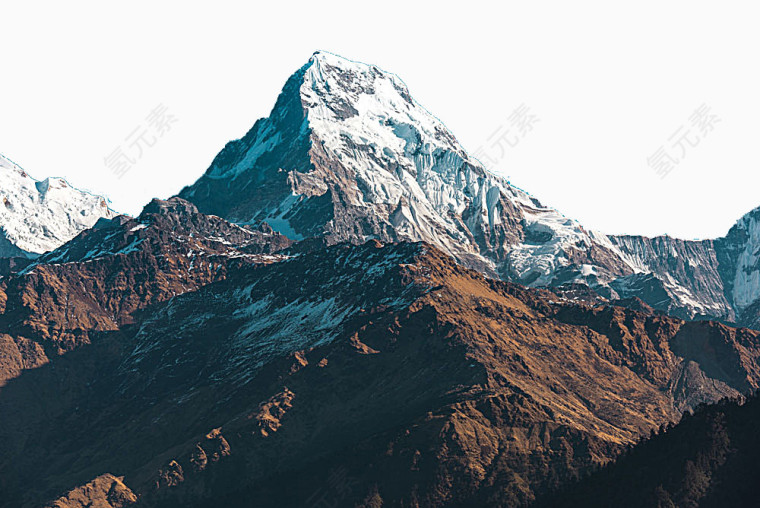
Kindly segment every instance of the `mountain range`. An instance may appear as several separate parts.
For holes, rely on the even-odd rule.
[[[525,506],[612,462],[653,429],[672,424],[701,405],[743,396],[760,388],[760,272],[760,208],[744,216],[722,239],[699,241],[607,235],[587,229],[491,172],[464,150],[442,122],[419,105],[395,74],[319,51],[287,81],[269,117],[259,120],[244,137],[227,144],[200,179],[169,200],[152,200],[136,218],[115,214],[104,199],[78,191],[59,178],[36,182],[10,160],[0,159],[3,196],[0,302],[0,506],[111,507],[144,506]]]
[[[258,121],[245,136],[226,145],[200,179],[179,193],[202,211],[239,223],[262,221],[295,240],[318,236],[330,243],[378,241],[426,241],[468,266],[493,277],[535,287],[583,282],[607,299],[639,297],[656,309],[688,319],[709,318],[751,327],[760,326],[760,208],[744,216],[723,239],[689,242],[668,237],[610,236],[586,229],[485,168],[464,150],[443,123],[414,101],[403,82],[393,74],[320,51],[288,80],[269,117]]]

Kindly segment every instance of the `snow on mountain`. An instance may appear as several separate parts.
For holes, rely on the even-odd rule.
[[[623,260],[635,267],[637,274],[614,281],[611,286],[623,298],[635,296],[642,298],[655,308],[690,318],[697,316],[707,316],[732,321],[736,318],[736,314],[724,291],[723,278],[714,241],[687,241],[664,236],[653,238],[634,236],[610,237],[621,253]]]
[[[691,241],[676,239],[665,236],[654,238],[631,236],[610,237],[623,256],[625,261],[636,268],[637,275],[624,277],[612,282],[611,286],[621,297],[638,296],[657,308],[689,318],[700,317],[712,318],[756,328],[760,325],[760,207],[741,218],[725,237],[713,240]]]
[[[735,228],[746,234],[746,240],[741,250],[738,254],[736,271],[733,283],[733,297],[734,303],[738,309],[743,310],[755,302],[760,294],[760,208],[740,219]]]
[[[183,363],[212,358],[216,366],[212,371],[197,372],[197,379],[202,382],[226,380],[241,385],[251,380],[266,363],[295,351],[312,349],[332,342],[349,323],[353,324],[370,309],[382,308],[386,312],[405,308],[430,289],[413,283],[403,277],[403,267],[415,263],[427,254],[424,244],[407,244],[389,246],[371,242],[355,248],[336,246],[297,256],[291,256],[270,265],[261,265],[259,270],[239,273],[225,283],[206,287],[171,300],[169,304],[148,315],[137,331],[134,339],[135,349],[119,369],[129,374],[129,380],[122,390],[144,381],[141,371],[165,360],[167,343],[174,343],[170,348],[201,338],[203,343],[182,358]],[[209,333],[209,327],[228,321],[224,334]],[[164,369],[172,372],[182,367],[173,362]],[[214,354],[208,354],[207,347],[218,348]]]
[[[91,227],[100,217],[109,218],[116,215],[108,206],[104,198],[84,192],[72,187],[62,178],[48,178],[38,181],[29,176],[23,169],[10,160],[0,155],[0,197],[3,201],[0,205],[0,257],[22,256],[31,257],[55,249],[75,236],[80,232]]]
[[[271,227],[295,240],[322,236],[330,243],[347,242],[361,243],[369,239],[430,242],[468,266],[497,277],[532,286],[556,286],[572,282],[584,282],[610,298],[638,296],[657,309],[688,318],[707,316],[734,322],[742,305],[751,305],[760,295],[760,281],[751,243],[733,245],[736,254],[727,254],[724,241],[690,242],[670,238],[612,237],[588,230],[488,170],[467,153],[443,123],[413,100],[405,84],[396,76],[371,66],[319,51],[287,81],[269,117],[259,120],[243,138],[228,143],[198,182],[182,190],[180,196],[195,203],[202,212],[215,214],[238,223],[266,221]],[[736,271],[736,264],[755,270]]]
[[[726,236],[716,241],[716,250],[718,254],[724,282],[725,292],[731,300],[738,317],[737,321],[743,325],[755,328],[760,327],[760,207],[743,216],[732,228]]]
[[[226,145],[202,179],[179,193],[207,213],[213,213],[238,222],[266,221],[275,229],[295,239],[323,235],[331,242],[350,241],[358,244],[374,237],[383,241],[427,241],[484,272],[535,285],[555,284],[579,278],[606,281],[634,271],[616,256],[614,245],[603,235],[591,232],[485,169],[480,162],[468,155],[444,124],[412,99],[406,86],[397,76],[368,65],[319,51],[286,84],[269,118],[258,121],[245,137]],[[585,245],[582,267],[571,260]]]

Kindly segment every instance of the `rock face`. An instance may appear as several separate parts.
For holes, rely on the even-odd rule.
[[[679,418],[681,410],[760,387],[760,338],[757,333],[706,322],[687,322],[646,311],[573,302],[551,293],[484,278],[426,243],[385,245],[375,241],[360,246],[342,245],[287,251],[274,262],[239,264],[223,279],[135,312],[130,324],[91,335],[91,343],[10,380],[0,392],[0,497],[7,506],[36,506],[73,490],[108,470],[118,475],[143,506],[250,506],[309,506],[322,497],[339,506],[365,504],[438,506],[477,505],[518,506],[612,458],[650,429]]]
[[[560,284],[581,275],[583,263],[591,263],[601,271],[597,276],[605,280],[633,272],[614,252],[614,246],[603,236],[590,232],[484,169],[478,161],[469,156],[443,124],[413,100],[401,79],[373,67],[319,52],[288,80],[269,118],[259,120],[244,138],[227,144],[202,179],[179,193],[206,213],[214,213],[235,222],[264,221],[293,239],[323,235],[331,243],[348,242],[361,243],[373,238],[383,241],[426,241],[485,273],[536,285]]]
[[[625,255],[626,261],[636,268],[636,273],[613,281],[610,286],[621,298],[634,297],[641,298],[658,310],[677,314],[685,318],[710,317],[731,321],[737,320],[733,304],[724,290],[722,272],[714,241],[687,241],[665,237],[650,238],[634,236],[612,237],[613,242]]]
[[[625,260],[636,269],[636,274],[613,281],[610,285],[620,296],[637,296],[647,301],[655,308],[687,318],[710,318],[735,323],[754,328],[760,327],[758,311],[760,307],[760,207],[744,216],[723,238],[703,241],[685,241],[666,237],[650,238],[634,237],[611,237],[612,241],[624,255]]]
[[[760,290],[760,207],[746,215],[731,229],[726,237],[717,241],[717,251],[724,283],[724,291],[730,298],[738,317],[738,321],[746,326],[756,328],[760,327],[760,299],[757,294]]]
[[[202,212],[216,214],[234,222],[263,221],[292,239],[323,236],[330,243],[348,242],[359,243],[374,238],[384,241],[427,241],[484,274],[532,286],[555,286],[583,281],[610,299],[638,297],[655,308],[689,319],[704,317],[759,327],[760,294],[756,227],[758,211],[745,217],[724,240],[693,242],[668,238],[612,237],[590,231],[488,171],[463,149],[443,124],[413,100],[402,80],[371,65],[357,63],[320,51],[288,80],[270,116],[257,122],[244,137],[225,146],[204,176],[179,194],[196,204]]]
[[[48,506],[47,508],[124,508],[137,503],[137,498],[131,490],[123,484],[123,478],[118,478],[107,473],[82,486],[74,489]]]
[[[36,181],[17,165],[8,159],[0,155],[0,239],[0,258],[17,257],[34,257],[45,252],[53,250],[74,237],[80,232],[91,227],[101,218],[110,218],[117,215],[107,207],[106,199],[73,188],[65,180],[58,178],[48,178],[42,181]]]
[[[101,219],[97,224],[57,250],[42,256],[21,271],[0,280],[0,329],[7,334],[0,342],[0,384],[17,375],[21,369],[45,364],[49,358],[89,343],[92,332],[118,329],[131,322],[136,311],[225,277],[230,267],[248,263],[268,263],[279,258],[274,253],[292,244],[287,238],[274,232],[265,225],[241,227],[219,218],[200,214],[193,205],[178,198],[167,201],[153,200],[135,220],[120,216],[110,219]]]

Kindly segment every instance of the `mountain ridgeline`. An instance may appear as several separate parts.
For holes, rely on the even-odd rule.
[[[757,506],[760,495],[760,473],[755,465],[760,454],[760,439],[755,424],[760,418],[760,399],[753,397],[749,401],[725,399],[716,405],[702,406],[693,414],[688,414],[676,427],[666,428],[627,452],[613,464],[603,468],[586,478],[547,496],[535,504],[536,508],[563,507],[568,506],[638,508],[669,508],[697,506],[707,508]]]
[[[445,125],[414,101],[400,78],[369,65],[354,62],[320,51],[288,80],[269,117],[258,121],[244,137],[228,144],[201,178],[179,194],[204,212],[219,215],[234,222],[264,221],[289,238],[324,237],[328,243],[378,241],[428,241],[464,264],[488,275],[534,287],[583,282],[608,299],[640,298],[654,308],[687,319],[714,319],[750,327],[760,327],[760,208],[742,218],[723,239],[703,241],[686,241],[665,237],[609,236],[586,229],[485,169],[479,161],[468,155]]]
[[[288,80],[272,111],[240,139],[227,144],[201,178],[168,200],[152,200],[136,218],[114,215],[103,202],[53,179],[35,183],[16,165],[0,158],[6,202],[0,251],[0,508],[250,507],[394,507],[661,506],[712,506],[720,499],[745,499],[750,491],[731,486],[753,475],[743,470],[758,445],[750,432],[758,402],[738,403],[760,388],[760,208],[740,220],[723,239],[702,241],[610,236],[587,230],[491,172],[469,155],[440,121],[415,102],[401,79],[374,67],[319,51]],[[654,428],[673,429],[647,441]],[[726,398],[736,402],[703,409]]]
[[[61,178],[47,178],[41,181],[34,180],[20,167],[0,154],[0,196],[3,200],[0,204],[0,259],[25,259],[34,258],[45,252],[55,249],[81,232],[91,227],[101,218],[111,218],[117,215],[108,206],[105,198],[87,193],[74,188]],[[0,264],[0,275],[11,270],[20,263],[6,262]]]
[[[86,279],[103,280],[103,266],[119,267],[117,279],[136,280],[146,272],[139,259],[163,268],[155,285],[133,284],[102,294],[70,282],[71,289],[50,284],[50,306],[62,292],[70,297],[60,303],[60,314],[30,315],[3,338],[24,355],[32,346],[46,353],[59,344],[55,337],[84,337],[64,354],[45,357],[32,367],[11,372],[0,391],[0,496],[5,506],[84,506],[101,496],[113,507],[135,498],[143,506],[250,506],[310,506],[322,494],[341,506],[522,506],[608,462],[652,429],[678,420],[682,412],[727,397],[739,397],[760,387],[760,333],[709,322],[689,322],[649,312],[566,301],[553,293],[489,279],[458,264],[428,243],[285,246],[276,253],[239,258],[253,239],[242,233],[229,239],[228,253],[186,253],[211,247],[179,241],[168,252],[104,253],[94,260],[70,260],[48,275],[81,272]],[[148,304],[125,309],[120,320],[104,320],[115,302],[127,302],[150,289]],[[96,301],[92,321],[69,319],[69,329],[60,330],[61,317]],[[8,295],[8,305],[29,312],[42,305],[25,290],[25,298]],[[137,232],[158,228],[148,238],[176,230],[167,219]],[[203,274],[217,274],[201,288]]]

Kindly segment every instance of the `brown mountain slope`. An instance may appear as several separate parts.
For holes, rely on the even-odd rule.
[[[131,315],[137,310],[224,278],[229,267],[249,263],[267,263],[277,258],[269,255],[291,244],[290,240],[265,226],[258,229],[239,227],[217,217],[200,214],[194,205],[177,198],[167,201],[153,200],[137,219],[122,216],[100,222],[60,248],[41,257],[36,263],[19,273],[0,279],[0,330],[6,334],[0,341],[0,383],[17,375],[22,369],[46,363],[48,358],[87,344],[93,331],[114,330],[132,321]]]
[[[369,245],[338,246],[306,252],[273,264],[242,266],[226,279],[139,311],[132,326],[98,335],[91,344],[14,378],[0,392],[0,496],[7,506],[33,506],[58,497],[104,474],[118,475],[144,506],[251,506],[311,506],[323,498],[340,506],[456,506],[471,503],[504,506],[527,504],[535,496],[609,460],[652,428],[678,418],[680,409],[757,387],[758,333],[711,323],[695,323],[618,308],[598,308],[566,302],[553,294],[486,279],[425,244]]]

